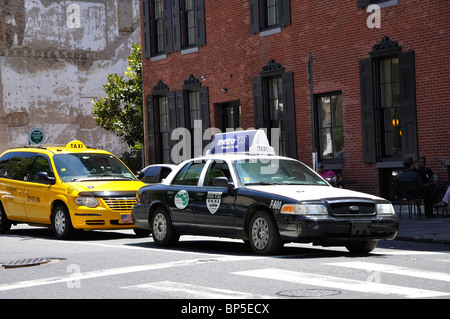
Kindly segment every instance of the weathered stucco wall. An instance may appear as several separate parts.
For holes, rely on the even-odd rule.
[[[34,128],[41,128],[46,135],[45,144],[65,144],[71,140],[78,139],[90,146],[107,149],[120,156],[127,147],[120,138],[98,127],[92,117],[92,102],[93,98],[105,95],[102,85],[106,82],[108,73],[124,73],[128,65],[127,60],[133,42],[140,43],[139,16],[139,0],[108,0],[64,1],[36,0],[0,0],[0,152],[12,147],[28,145],[28,132]]]

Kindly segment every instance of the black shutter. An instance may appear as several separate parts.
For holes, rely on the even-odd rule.
[[[280,26],[287,26],[291,24],[290,4],[290,0],[280,0],[279,5],[279,12],[280,22]]]
[[[177,127],[181,127],[185,128],[186,127],[185,118],[184,99],[184,92],[182,91],[177,91],[176,94],[176,105],[177,123]]]
[[[254,116],[254,125],[256,129],[263,128],[265,127],[264,122],[264,110],[263,99],[262,82],[263,84],[262,78],[258,77],[260,78],[255,78],[252,80],[253,94]]]
[[[172,9],[171,0],[164,0],[164,14],[163,12],[164,18],[163,16],[164,22],[164,35],[165,49],[165,53],[169,53],[173,52],[173,35],[172,14]]]
[[[283,126],[285,137],[285,144],[286,156],[292,158],[297,159],[297,152],[296,129],[295,102],[294,101],[294,88],[293,73],[291,72],[281,74],[282,76],[283,104],[284,109],[283,120]]]
[[[357,0],[357,8],[359,8],[368,7],[370,4],[370,0]]]
[[[155,140],[156,142],[155,129],[155,124],[154,107],[153,96],[150,95],[146,97],[147,115],[147,121],[148,151],[148,155],[147,153],[149,163],[154,165],[157,161],[156,160],[156,145]]]
[[[180,12],[179,1],[175,0],[171,2],[173,3],[172,10],[172,22],[173,42],[173,51],[177,51],[181,50],[181,37],[180,16]]]
[[[149,1],[151,0],[142,0],[143,20],[143,42],[144,58],[150,58],[151,56],[151,40],[150,33],[151,35],[150,24],[150,18]]]
[[[201,136],[203,137],[204,131],[210,128],[210,115],[209,104],[208,87],[201,87],[199,91],[200,106],[201,110],[202,122],[202,132]],[[211,142],[207,140],[206,141],[202,139],[202,150]]]
[[[260,16],[259,11],[260,13],[259,6],[259,0],[249,0],[250,21],[250,32],[253,34],[257,34],[260,30]]]
[[[417,129],[416,106],[415,70],[415,58],[414,51],[399,53],[400,92],[400,119],[402,134],[402,154],[403,158],[411,157],[414,159],[418,158],[418,142]]]
[[[204,0],[196,0],[195,3],[196,34],[196,38],[197,46],[202,46],[206,44],[206,40],[205,19],[205,15]]]
[[[376,163],[376,151],[375,128],[374,100],[373,91],[373,81],[372,60],[370,59],[359,60],[360,74],[360,86],[361,104],[362,126],[363,148],[364,163]]]

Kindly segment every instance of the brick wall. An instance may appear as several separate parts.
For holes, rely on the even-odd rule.
[[[443,161],[450,158],[450,103],[448,98],[450,91],[450,47],[448,35],[450,31],[450,2],[446,0],[400,0],[398,5],[381,9],[381,29],[369,29],[365,23],[370,14],[364,9],[358,9],[355,1],[331,1],[325,2],[312,1],[291,1],[291,25],[282,28],[282,32],[264,37],[250,33],[249,4],[248,0],[220,2],[205,0],[206,45],[199,48],[199,52],[183,55],[179,52],[168,54],[166,59],[154,62],[143,58],[144,82],[144,95],[151,94],[152,88],[161,78],[171,91],[181,90],[181,86],[191,73],[197,78],[204,76],[205,80],[201,85],[209,87],[210,118],[213,126],[220,126],[215,103],[237,100],[241,102],[243,128],[253,127],[254,123],[253,115],[252,78],[258,77],[262,67],[272,58],[287,71],[294,73],[298,158],[308,165],[312,165],[310,93],[307,72],[308,53],[312,52],[313,64],[314,94],[336,91],[342,91],[344,116],[345,162],[342,172],[346,178],[358,181],[352,188],[375,194],[380,194],[378,171],[374,164],[364,164],[362,152],[359,69],[358,61],[368,58],[373,46],[381,41],[383,36],[388,36],[403,47],[403,51],[415,50],[417,120],[419,155],[427,157],[429,167],[438,173],[441,180],[448,175]],[[228,88],[225,94],[220,88]]]

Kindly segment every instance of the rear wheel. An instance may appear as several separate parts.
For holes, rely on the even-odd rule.
[[[261,255],[269,255],[276,254],[283,247],[283,243],[279,234],[277,226],[273,216],[264,211],[258,211],[252,218],[250,222],[249,229],[249,233],[250,245],[254,253]]]
[[[52,225],[53,231],[55,235],[58,239],[68,239],[74,234],[75,230],[72,225],[69,212],[67,208],[62,205],[58,205],[54,209],[52,217]]]
[[[2,205],[0,203],[0,232],[2,233],[6,233],[10,230],[11,226],[11,222],[9,220],[6,216],[6,214]]]
[[[164,208],[160,207],[155,210],[152,216],[150,223],[152,228],[152,234],[154,242],[159,246],[164,247],[173,245],[178,242],[179,236],[176,232],[173,225],[169,214]]]

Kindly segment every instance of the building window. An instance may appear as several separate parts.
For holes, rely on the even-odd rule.
[[[322,94],[316,97],[316,102],[318,139],[318,148],[319,160],[323,160],[343,158],[344,156],[344,140],[343,119],[342,96],[340,92],[338,93],[334,93]]]
[[[380,102],[380,117],[382,120],[380,131],[382,131],[383,143],[383,151],[382,156],[383,158],[394,157],[401,157],[402,150],[400,112],[400,90],[399,67],[399,61],[398,57],[393,58],[383,59],[379,61],[379,85],[378,83]]]
[[[162,0],[155,0],[153,9],[154,15],[154,28],[155,48],[155,52],[156,54],[161,53],[165,51],[164,40],[164,1]]]
[[[257,33],[264,30],[278,27],[282,27],[287,26],[291,24],[291,17],[290,0],[249,0],[250,20],[250,29],[251,33]]]
[[[267,92],[265,95],[267,99],[268,103],[267,112],[267,128],[271,128],[268,130],[268,137],[272,143],[274,142],[271,135],[273,132],[271,129],[278,129],[279,135],[278,137],[279,141],[279,153],[284,155],[286,154],[285,145],[285,131],[283,125],[283,99],[282,80],[281,76],[278,77],[270,78],[266,80],[267,86]]]
[[[181,50],[185,48],[205,45],[206,41],[204,4],[204,0],[142,0],[143,39],[144,57],[160,56]]]
[[[170,134],[169,115],[168,100],[167,96],[163,96],[158,98],[159,112],[159,122],[160,140],[162,159],[162,163],[170,163]]]

